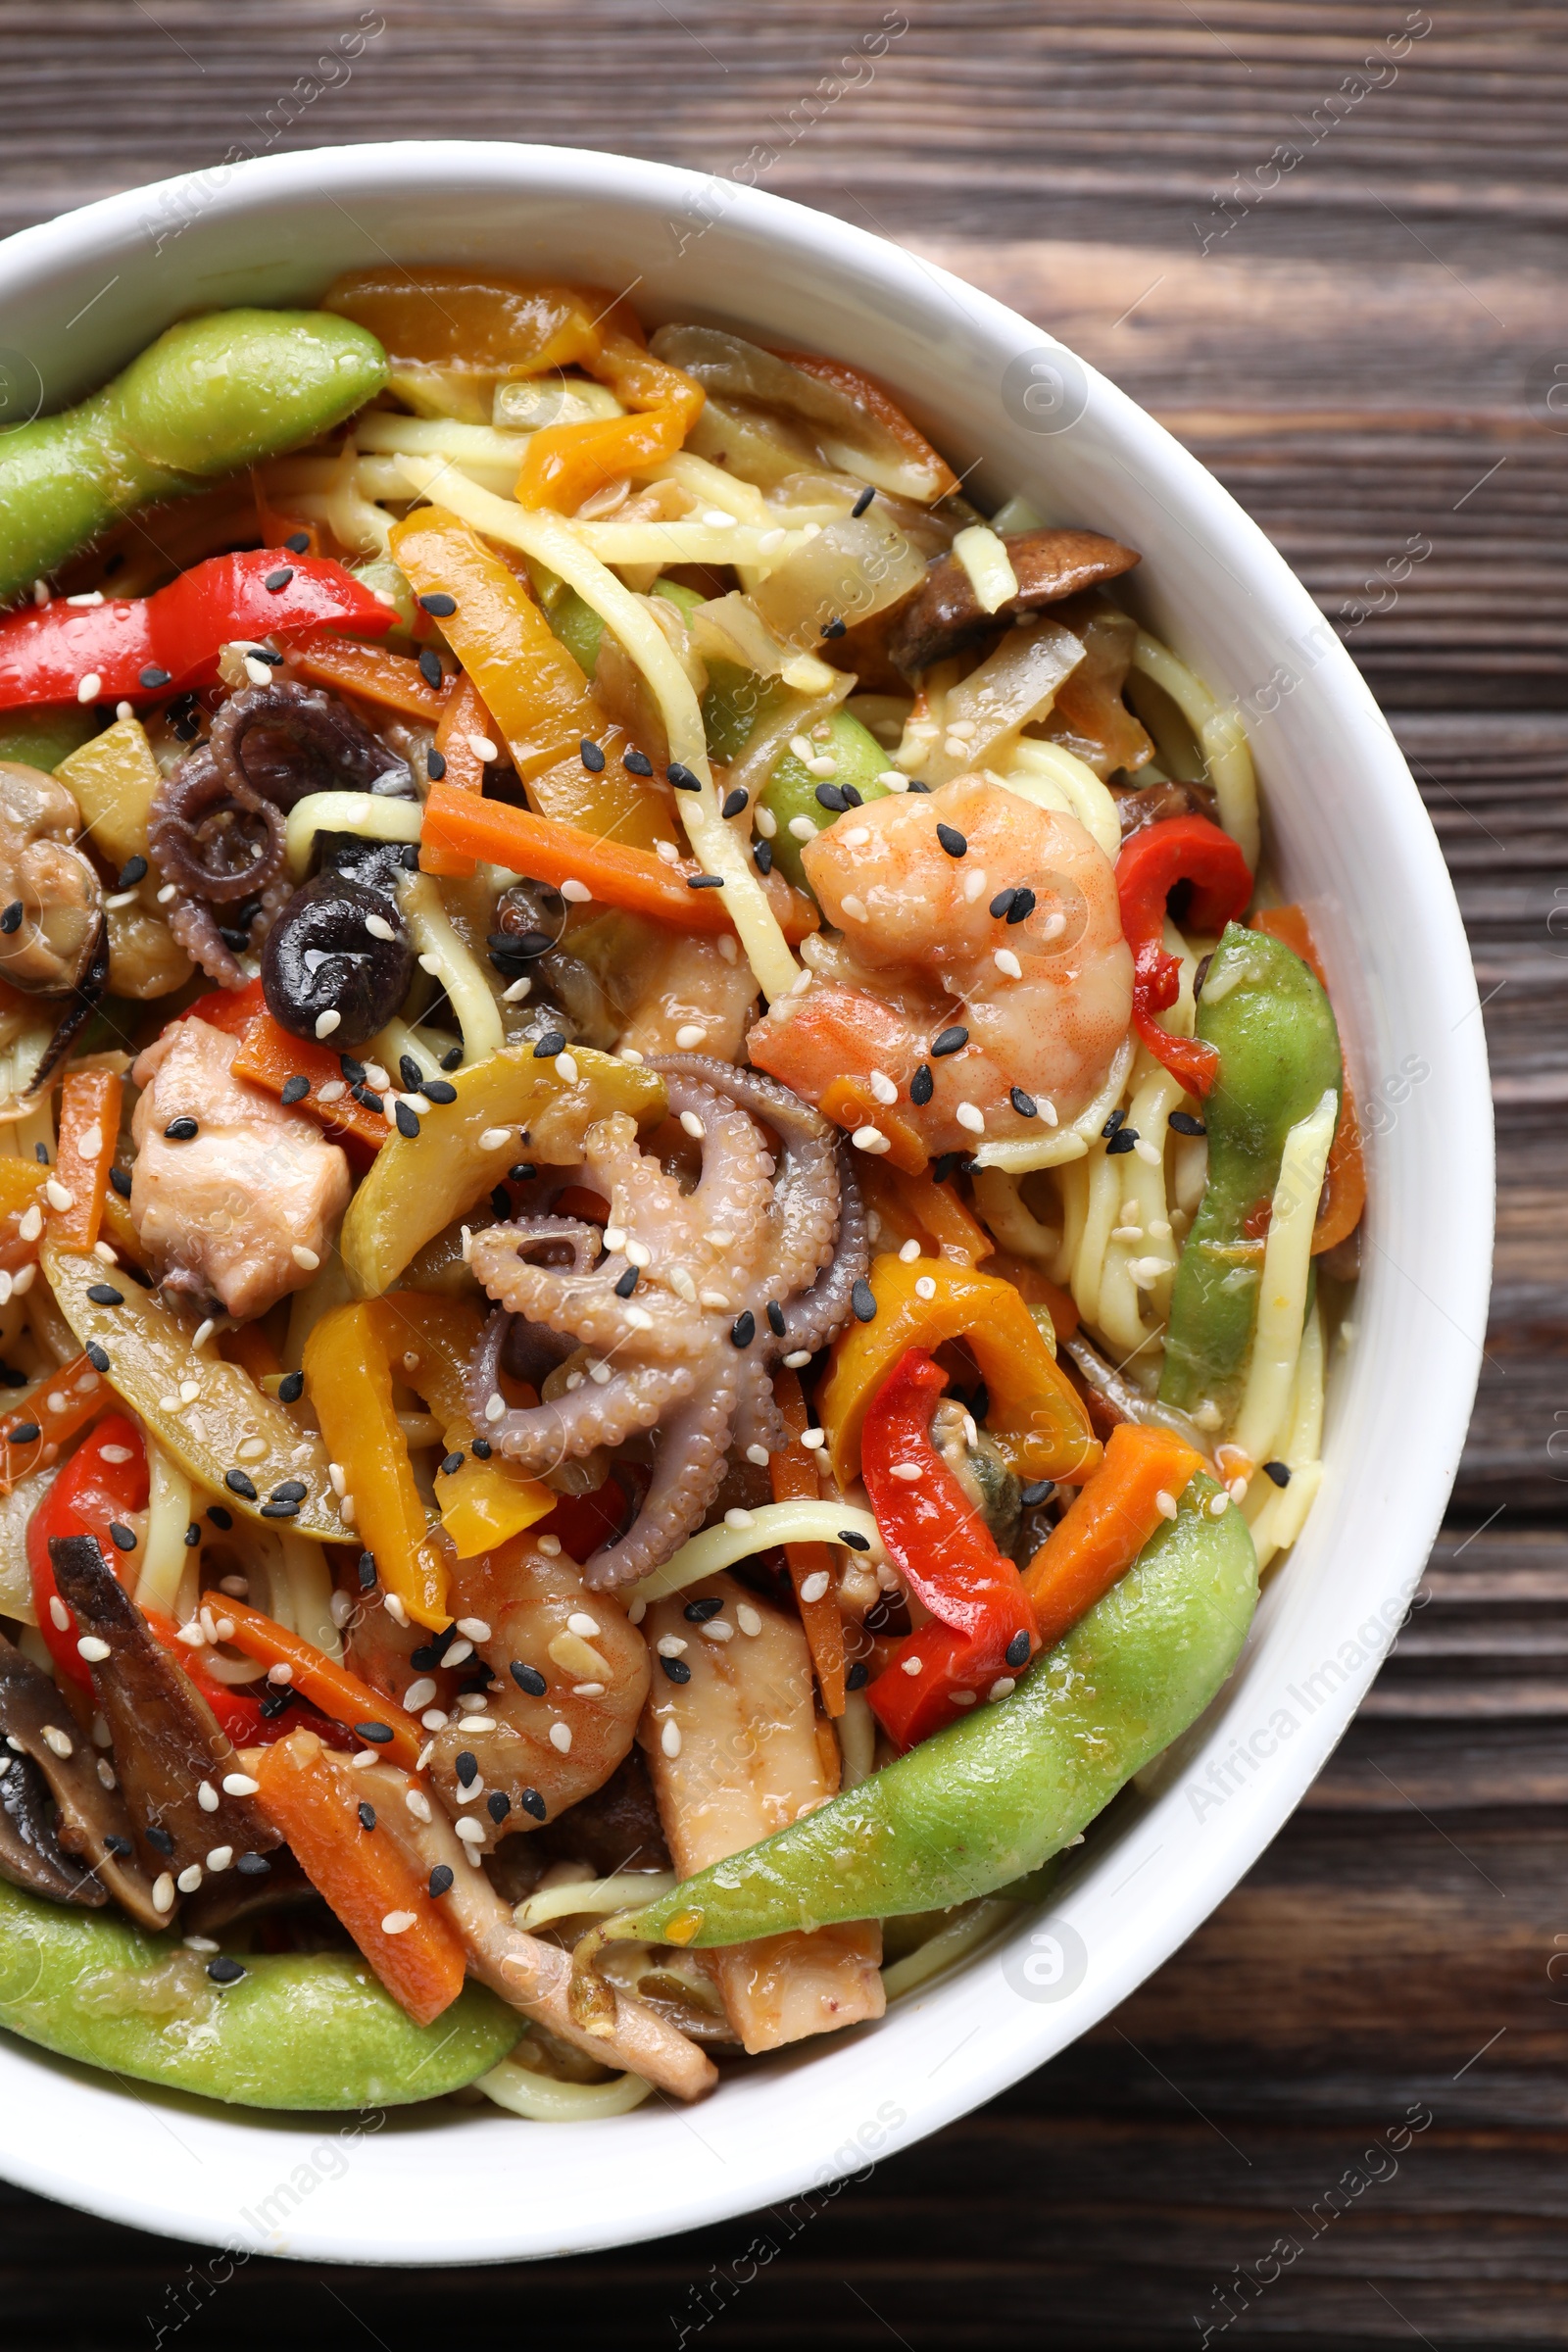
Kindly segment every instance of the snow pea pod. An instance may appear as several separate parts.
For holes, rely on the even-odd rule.
[[[385,355],[373,335],[347,319],[321,313],[234,309],[188,319],[170,328],[108,384],[72,409],[20,425],[0,442],[0,598],[9,598],[54,568],[117,519],[149,502],[188,495],[209,482],[311,441],[347,417],[379,390],[387,375]]]
[[[1343,1064],[1336,1021],[1326,994],[1308,966],[1277,938],[1230,924],[1210,962],[1197,1005],[1196,1034],[1219,1052],[1218,1075],[1202,1108],[1208,1134],[1208,1183],[1181,1255],[1173,1291],[1159,1401],[1189,1412],[1211,1403],[1227,1421],[1237,1401],[1256,1317],[1268,1211],[1279,1176],[1288,1133],[1319,1103],[1325,1091],[1342,1089]]]
[[[168,1937],[148,1937],[119,1916],[66,1909],[0,1881],[0,2026],[61,2055],[127,2077],[243,2106],[324,2111],[405,2104],[444,2094],[476,2079],[512,2050],[525,2022],[487,1990],[471,1983],[432,2026],[416,2027],[353,1953],[246,1955],[237,1981],[224,1984],[209,1976],[209,1961]]]
[[[1176,1517],[1149,1542],[1128,1573],[1051,1651],[1042,1654],[1009,1697],[978,1708],[857,1787],[766,1839],[686,1880],[669,1895],[606,1923],[601,1939],[633,1938],[708,1947],[865,1917],[886,1917],[943,1908],[1006,1887],[1067,1845],[1130,1778],[1191,1724],[1224,1684],[1245,1640],[1256,1599],[1256,1560],[1247,1524],[1235,1508],[1211,1515],[1221,1490],[1201,1473],[1185,1489]]]

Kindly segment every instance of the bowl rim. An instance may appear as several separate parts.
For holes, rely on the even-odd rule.
[[[235,2230],[232,2206],[145,2165],[82,2161],[50,2125],[51,2114],[131,2109],[107,2079],[0,2035],[0,2175],[106,2218],[221,2247],[329,2261],[432,2264],[514,2260],[627,2243],[745,2213],[801,2194],[832,2195],[853,2171],[947,2124],[1017,2081],[1114,2008],[1199,1926],[1285,1824],[1348,1725],[1396,1632],[1441,1521],[1468,1422],[1479,1366],[1449,1345],[1420,1468],[1391,1463],[1385,1479],[1407,1492],[1398,1541],[1371,1582],[1380,1609],[1361,1629],[1362,1657],[1305,1721],[1270,1779],[1241,1775],[1225,1796],[1229,1823],[1151,1927],[1109,1923],[1091,1977],[1062,1998],[1008,2011],[1006,2033],[983,2015],[1004,1970],[1025,1967],[1041,1930],[1024,1924],[898,2006],[883,2028],[854,2030],[831,2048],[808,2042],[719,2094],[735,2113],[719,2180],[652,2180],[636,2216],[537,2223],[525,2213],[476,2215],[466,2230],[422,2229],[394,2195],[381,2228],[359,2207],[292,2222],[285,2241]],[[220,222],[304,197],[335,203],[395,174],[410,187],[458,182],[494,195],[651,208],[698,220],[720,188],[725,229],[919,311],[938,293],[960,301],[979,340],[1017,356],[1049,347],[1081,370],[1086,400],[1126,454],[1142,487],[1176,485],[1183,503],[1299,643],[1326,629],[1315,605],[1259,528],[1204,467],[1128,396],[1017,313],[886,240],[756,187],[636,158],[538,145],[443,140],[387,142],[270,156],[201,172],[120,192],[13,236],[0,249],[0,299],[39,298],[50,282],[127,237],[152,204],[188,202]],[[1447,1322],[1485,1329],[1492,1229],[1492,1111],[1475,979],[1451,884],[1413,782],[1359,671],[1333,633],[1314,655],[1310,686],[1356,744],[1388,824],[1398,824],[1402,877],[1420,906],[1436,1009],[1449,1028],[1449,1106],[1462,1112],[1448,1141]],[[298,2120],[186,2100],[135,2085],[135,2104],[169,2132],[182,2112],[206,2150],[277,2136]],[[1135,1877],[1160,1849],[1152,1833],[1179,1790],[1167,1785],[1054,1898],[1049,1934],[1078,1934],[1066,1915],[1112,1849]],[[1191,1760],[1226,1709],[1264,1625],[1289,1624],[1302,1595],[1273,1585],[1236,1677],[1174,1760]],[[917,2086],[895,2068],[897,2095],[871,2111],[870,2095],[893,2080],[887,2060],[944,2047],[978,2004],[981,2023]],[[811,2104],[820,2121],[790,2124],[774,2093],[803,2065],[844,2086]],[[420,2111],[374,2143],[373,2175],[383,2189],[400,2175],[393,2151]],[[568,2126],[559,2151],[566,2173],[592,2126]],[[641,2141],[646,2107],[614,2127]]]

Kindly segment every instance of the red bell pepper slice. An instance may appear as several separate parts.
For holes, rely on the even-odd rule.
[[[37,1625],[60,1676],[90,1691],[91,1676],[77,1649],[78,1630],[73,1614],[59,1593],[48,1546],[51,1539],[87,1535],[97,1541],[107,1562],[118,1575],[122,1554],[114,1543],[109,1529],[147,1507],[150,1475],[140,1428],[122,1412],[106,1415],[71,1457],[29,1520],[25,1538]],[[62,1627],[56,1611],[68,1621]]]
[[[314,1732],[324,1743],[347,1752],[363,1744],[349,1729],[331,1720],[301,1698],[270,1716],[264,1714],[258,1691],[265,1693],[273,1687],[264,1682],[233,1686],[220,1683],[202,1670],[201,1653],[179,1640],[174,1620],[155,1609],[142,1610],[150,1630],[199,1691],[235,1748],[271,1744],[299,1729]],[[221,1614],[220,1596],[208,1596],[216,1617]]]
[[[947,1385],[947,1375],[926,1351],[911,1348],[901,1358],[870,1404],[861,1437],[861,1471],[888,1555],[932,1619],[899,1643],[887,1668],[868,1688],[869,1704],[890,1737],[906,1749],[989,1696],[998,1682],[1015,1678],[1040,1643],[1035,1617],[1016,1566],[1001,1552],[958,1482],[937,1451],[928,1433],[932,1409]]]
[[[379,637],[393,626],[396,615],[337,562],[262,549],[210,558],[148,597],[80,605],[63,599],[0,619],[0,709],[76,703],[85,680],[97,678],[87,701],[143,704],[209,684],[216,678],[220,650],[231,641],[286,640],[325,627]]]
[[[1133,1023],[1149,1051],[1195,1096],[1206,1097],[1217,1073],[1218,1054],[1200,1040],[1171,1037],[1153,1017],[1176,1003],[1180,984],[1180,963],[1162,948],[1167,897],[1184,880],[1194,886],[1189,921],[1195,930],[1217,933],[1243,913],[1250,898],[1253,877],[1237,844],[1207,817],[1188,815],[1158,821],[1134,833],[1120,852],[1115,868],[1123,930],[1135,957]]]

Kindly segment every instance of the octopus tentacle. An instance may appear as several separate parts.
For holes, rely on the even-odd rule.
[[[836,1250],[810,1289],[787,1302],[784,1308],[787,1336],[781,1345],[791,1351],[821,1347],[840,1330],[850,1314],[854,1285],[865,1275],[869,1261],[866,1217],[848,1144],[838,1145],[840,1210]]]
[[[670,1556],[703,1518],[721,1485],[726,1465],[729,1431],[736,1398],[736,1374],[723,1366],[681,1411],[667,1419],[650,1489],[632,1526],[616,1544],[594,1555],[584,1568],[585,1582],[593,1589],[603,1591],[634,1583]]]
[[[247,973],[222,940],[212,907],[191,896],[180,896],[168,910],[167,919],[174,941],[217,985],[237,991],[247,984]]]
[[[713,1057],[694,1054],[669,1054],[649,1056],[646,1065],[667,1078],[671,1075],[696,1079],[751,1113],[783,1137],[798,1136],[831,1140],[835,1130],[819,1111],[782,1084],[762,1074]]]
[[[696,1378],[688,1365],[643,1365],[624,1368],[603,1387],[584,1380],[584,1385],[535,1408],[512,1407],[495,1422],[478,1415],[479,1425],[493,1446],[532,1475],[541,1475],[601,1446],[617,1446],[636,1431],[654,1428],[672,1406],[691,1396]]]
[[[767,1354],[759,1349],[742,1356],[734,1422],[733,1443],[735,1449],[748,1456],[754,1446],[769,1454],[788,1448],[788,1433],[773,1396]]]
[[[632,1229],[657,1253],[685,1245],[690,1221],[690,1202],[677,1184],[638,1146],[636,1123],[627,1113],[617,1112],[588,1128],[584,1141],[585,1168],[595,1188],[611,1200],[612,1222]]]

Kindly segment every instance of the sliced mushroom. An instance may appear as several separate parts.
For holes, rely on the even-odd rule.
[[[24,1092],[29,1097],[38,1095],[95,1011],[107,988],[110,970],[110,950],[107,918],[101,915],[84,973],[63,1001],[57,1026]]]
[[[1197,814],[1217,822],[1217,796],[1212,786],[1171,780],[1142,787],[1110,785],[1109,789],[1116,804],[1122,841],[1149,825],[1179,816]]]
[[[0,1778],[0,1874],[57,1901],[98,1909],[114,1894],[140,1925],[156,1930],[167,1923],[152,1904],[150,1880],[133,1864],[130,1818],[106,1758],[101,1764],[50,1678],[0,1636],[0,1756],[7,1766]]]
[[[76,987],[88,971],[103,924],[103,890],[92,864],[74,845],[82,828],[78,805],[67,788],[47,772],[19,761],[0,760],[0,976],[26,993],[57,995]]]
[[[1076,528],[1044,528],[1003,537],[1019,591],[994,613],[984,611],[963,564],[952,553],[935,558],[918,592],[900,612],[888,638],[889,656],[898,668],[909,676],[982,639],[998,627],[1122,575],[1141,561],[1138,553],[1103,535]]]
[[[95,1698],[109,1725],[138,1854],[152,1876],[207,1868],[213,1851],[225,1851],[231,1859],[266,1852],[281,1840],[249,1797],[228,1792],[224,1780],[241,1772],[235,1749],[192,1683],[167,1655],[90,1536],[50,1540],[49,1550],[59,1590],[84,1633],[107,1644],[108,1657],[90,1663]]]

